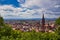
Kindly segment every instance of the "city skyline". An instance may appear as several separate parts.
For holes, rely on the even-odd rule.
[[[46,15],[45,16],[45,18],[56,18],[60,17],[60,0],[0,0],[0,13],[4,19],[13,19],[13,18],[17,19],[15,18],[20,19],[31,19],[38,18],[42,18],[42,14]]]

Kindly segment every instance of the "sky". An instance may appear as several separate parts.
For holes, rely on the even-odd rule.
[[[60,17],[60,0],[0,0],[0,15],[5,19],[14,19],[12,18],[19,19],[25,19],[38,18],[42,18],[43,13],[45,17],[46,18],[56,18]]]

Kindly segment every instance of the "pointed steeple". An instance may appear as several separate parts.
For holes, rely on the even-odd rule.
[[[44,13],[42,16],[42,31],[45,31],[45,22]]]
[[[45,20],[44,15],[43,13],[42,20],[42,25],[45,25]]]

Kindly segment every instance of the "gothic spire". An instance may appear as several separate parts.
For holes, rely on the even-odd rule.
[[[42,25],[45,25],[45,21],[44,14],[42,16]]]
[[[45,22],[44,13],[42,16],[42,31],[44,31],[45,27]]]

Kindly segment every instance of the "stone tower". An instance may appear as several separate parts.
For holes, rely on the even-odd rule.
[[[45,31],[45,22],[44,13],[42,16],[42,31]]]

